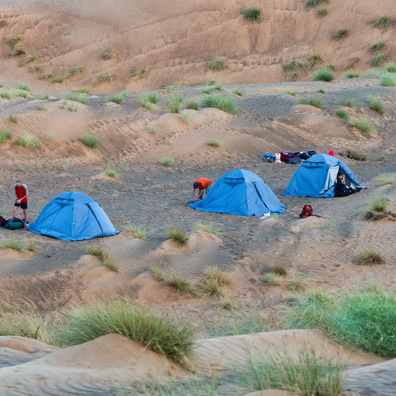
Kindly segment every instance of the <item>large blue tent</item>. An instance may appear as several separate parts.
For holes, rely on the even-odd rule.
[[[192,208],[203,211],[219,213],[223,213],[246,216],[263,215],[268,213],[273,214],[283,214],[286,207],[282,205],[270,188],[257,174],[247,170],[239,169],[227,173],[220,178],[215,184],[204,199],[190,204]]]
[[[289,183],[285,192],[280,195],[307,197],[315,197],[334,198],[334,188],[338,173],[341,172],[345,174],[346,184],[355,187],[361,187],[359,182],[353,173],[342,161],[335,157],[327,154],[316,154],[308,159],[299,166]]]
[[[84,193],[78,192],[66,192],[52,199],[42,210],[35,222],[29,224],[29,230],[35,233],[49,236],[68,241],[74,241],[90,239],[98,237],[111,236],[120,233],[115,228],[104,211],[94,199]]]

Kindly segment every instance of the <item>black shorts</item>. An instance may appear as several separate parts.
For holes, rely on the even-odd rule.
[[[28,205],[27,201],[26,203],[19,203],[15,202],[14,206],[19,207],[21,207],[21,209],[28,209]]]

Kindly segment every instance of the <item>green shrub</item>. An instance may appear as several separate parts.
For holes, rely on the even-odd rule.
[[[396,297],[377,287],[365,287],[341,296],[336,299],[326,295],[311,295],[301,299],[287,314],[287,328],[316,328],[323,331],[340,342],[353,347],[388,358],[396,358],[396,328],[394,324],[396,320]]]
[[[210,86],[215,85],[217,84],[216,80],[210,79],[212,80],[208,80],[203,83],[204,86]]]
[[[183,246],[187,245],[188,241],[188,237],[185,231],[179,227],[173,226],[171,226],[167,228],[167,235],[169,239],[171,239],[176,242],[179,246]]]
[[[134,79],[139,79],[143,78],[146,73],[146,67],[144,66],[139,66],[141,67],[136,67],[130,70],[129,77],[130,75],[129,79],[133,80]]]
[[[201,103],[201,107],[209,107],[218,108],[221,110],[231,114],[236,114],[238,110],[238,108],[234,100],[225,96],[215,95],[204,97]]]
[[[180,103],[179,101],[173,99],[169,102],[168,107],[168,109],[170,113],[176,113],[176,114],[180,113],[181,108]]]
[[[383,86],[396,86],[396,78],[390,74],[384,74],[380,79],[380,85]]]
[[[124,229],[127,231],[134,233],[138,239],[145,240],[147,237],[147,235],[145,231],[140,227],[136,225],[129,224],[124,227]]]
[[[8,120],[13,123],[17,123],[18,121],[18,116],[15,114],[11,114],[8,116]]]
[[[174,165],[174,159],[171,157],[164,157],[161,162],[163,166],[170,167]]]
[[[198,110],[199,106],[199,103],[195,101],[191,101],[187,102],[185,106],[187,108],[185,109]]]
[[[12,99],[12,95],[8,92],[0,92],[0,97],[4,99],[10,100]]]
[[[35,97],[36,99],[41,100],[49,100],[50,98],[49,94],[47,93],[40,93],[42,94],[37,94]]]
[[[381,264],[385,262],[385,260],[381,254],[374,250],[370,249],[365,249],[365,250],[361,252],[354,257],[353,262],[358,265],[366,265]]]
[[[38,105],[37,104],[36,109],[40,111],[45,110],[45,107],[42,105]]]
[[[211,95],[213,93],[214,89],[212,88],[201,88],[200,91],[202,94]]]
[[[221,145],[220,141],[216,140],[209,140],[207,143],[209,146],[217,148],[221,146]]]
[[[220,304],[223,309],[228,309],[226,310],[233,311],[236,307],[235,302],[229,297],[227,296],[221,296],[219,299]]]
[[[315,69],[320,65],[324,63],[324,62],[320,54],[316,54],[316,53],[308,56],[308,66],[311,70]]]
[[[298,277],[288,280],[287,285],[288,289],[295,292],[304,291],[305,291],[308,286],[308,284],[306,280],[300,277]]]
[[[114,178],[118,178],[118,172],[115,170],[108,168],[107,167],[104,171],[104,174],[109,177]]]
[[[174,92],[174,91],[176,88],[176,86],[172,84],[169,84],[164,87],[165,91],[169,93]]]
[[[87,249],[87,253],[99,258],[100,262],[101,261],[105,267],[114,272],[118,273],[120,271],[119,270],[116,264],[110,257],[110,255],[100,248],[95,246],[89,246]]]
[[[21,97],[27,99],[29,97],[29,93],[25,91],[21,90],[17,90],[19,91],[15,91],[14,96],[17,97]]]
[[[227,67],[227,62],[225,58],[224,57],[216,56],[208,61],[208,68],[213,71],[221,71],[226,69]]]
[[[10,249],[15,250],[20,252],[27,248],[26,247],[23,242],[15,240],[16,239],[0,239],[0,248],[6,249]]]
[[[383,65],[386,61],[387,59],[386,55],[382,54],[380,54],[376,56],[370,61],[370,65],[373,67],[379,67]]]
[[[285,265],[282,263],[280,262],[276,262],[272,264],[271,268],[272,270],[276,275],[285,276],[287,275],[287,269]]]
[[[159,132],[159,128],[156,126],[150,126],[148,129],[149,133],[151,133],[151,134],[155,135]]]
[[[296,91],[286,90],[284,93],[287,95],[296,96],[297,94],[297,92]]]
[[[87,94],[89,95],[91,93],[92,89],[91,87],[83,87],[79,89],[78,88],[78,93],[81,94]]]
[[[369,210],[370,210],[374,212],[387,212],[388,210],[388,206],[390,202],[390,200],[387,196],[383,195],[379,195],[371,200],[369,203]]]
[[[112,59],[118,55],[118,50],[114,49],[109,49],[105,51],[104,51],[102,55],[102,57],[105,61],[106,60]]]
[[[140,103],[149,102],[147,103],[157,104],[160,100],[159,96],[155,93],[154,92],[150,92],[144,95],[140,98]]]
[[[313,106],[318,108],[322,108],[324,107],[324,103],[323,102],[320,98],[313,96],[310,97],[302,98],[298,101],[301,104],[305,104]]]
[[[349,30],[344,28],[343,29],[339,29],[334,32],[332,36],[332,38],[333,40],[338,41],[342,40],[349,36]]]
[[[85,105],[89,105],[90,102],[89,97],[89,96],[85,94],[68,93],[63,96],[63,98],[66,100],[70,100],[78,102]]]
[[[0,128],[0,144],[5,142],[10,139],[11,139],[13,134],[11,130],[3,128]]]
[[[305,5],[306,7],[310,7],[314,8],[318,6],[323,3],[325,3],[327,4],[329,0],[308,0]]]
[[[223,287],[216,279],[212,278],[208,278],[204,277],[201,281],[198,286],[200,295],[205,298],[207,297],[224,298],[225,296],[225,292]]]
[[[325,68],[316,72],[313,78],[313,81],[322,81],[329,82],[333,80],[334,80],[334,76],[332,72],[326,68]]]
[[[336,110],[336,115],[341,118],[344,122],[349,122],[349,113],[344,109],[340,109]]]
[[[362,120],[351,120],[350,123],[351,125],[365,133],[370,134],[377,132],[374,126],[371,122]]]
[[[92,149],[96,149],[99,145],[99,141],[97,137],[95,135],[89,134],[85,134],[81,139],[81,140],[83,143],[83,144]]]
[[[205,278],[209,280],[213,280],[217,282],[220,286],[228,286],[232,284],[233,283],[233,279],[227,274],[219,269],[218,267],[214,266],[209,266],[205,269],[204,274]]]
[[[261,22],[261,12],[262,12],[261,8],[257,7],[253,7],[243,10],[242,15],[243,15],[243,19],[248,22],[254,22],[258,23]]]
[[[192,332],[187,326],[173,319],[160,317],[143,307],[138,307],[127,301],[112,301],[110,302],[93,302],[88,305],[76,307],[64,313],[64,319],[58,333],[58,338],[62,346],[77,345],[97,338],[107,334],[119,334],[137,341],[148,348],[180,363],[192,353],[193,345]]]
[[[250,392],[260,390],[277,389],[305,396],[322,395],[333,396],[342,394],[343,388],[343,368],[338,361],[326,356],[317,356],[312,346],[305,346],[298,350],[298,358],[296,358],[288,351],[284,348],[276,352],[271,353],[267,351],[253,354],[249,360],[246,368],[235,368],[234,371],[237,377],[238,383],[242,388]]]
[[[128,96],[128,93],[125,91],[123,91],[117,94],[113,95],[111,95],[108,99],[108,101],[111,102],[121,105],[124,104],[125,101]]]
[[[345,77],[348,78],[359,78],[360,76],[360,72],[354,71],[350,70],[352,71],[348,71],[345,73]]]
[[[189,124],[191,122],[192,118],[191,114],[190,114],[186,112],[182,112],[181,115],[181,121],[182,121],[187,124]]]
[[[240,97],[244,96],[244,94],[242,90],[238,88],[235,89],[231,92],[238,96],[242,96]]]
[[[337,103],[338,105],[352,108],[354,107],[358,107],[358,104],[352,100],[348,98],[342,98],[337,101]]]
[[[377,54],[381,52],[385,49],[386,45],[384,41],[379,41],[373,44],[369,47],[369,52],[372,54]]]
[[[382,115],[386,114],[385,113],[385,109],[383,104],[381,100],[381,98],[373,96],[369,96],[368,95],[367,100],[369,103],[369,107],[373,110]]]
[[[212,222],[199,222],[194,225],[194,230],[197,231],[202,231],[215,235],[220,235],[220,231],[216,228]]]
[[[328,10],[325,8],[320,8],[322,9],[318,9],[317,8],[316,13],[319,17],[323,17],[327,15],[328,14]]]
[[[388,16],[381,16],[377,18],[374,23],[374,27],[384,30],[388,28],[390,23],[390,20]]]
[[[283,282],[283,278],[279,275],[272,272],[270,273],[265,274],[263,279],[265,283],[268,283],[275,286],[280,286]]]
[[[339,156],[340,154],[343,158],[344,157],[360,161],[366,161],[368,158],[367,154],[360,152],[360,151],[348,148],[339,152]]]
[[[164,282],[165,281],[165,277],[164,273],[163,268],[157,265],[155,265],[150,269],[155,279],[160,282]]]
[[[24,134],[18,139],[17,143],[22,146],[24,147],[31,148],[39,148],[42,146],[42,142],[37,138],[27,133],[25,134]]]
[[[391,63],[391,62],[385,65],[385,67],[386,71],[390,73],[396,73],[396,63]]]

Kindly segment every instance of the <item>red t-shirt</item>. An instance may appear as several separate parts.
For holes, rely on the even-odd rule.
[[[195,181],[199,184],[199,189],[202,190],[206,189],[211,183],[212,185],[212,181],[209,179],[203,178],[201,178]]]
[[[27,196],[20,202],[23,203],[27,203],[28,201],[27,194],[28,196],[28,189],[26,185],[24,184],[23,184],[20,186],[18,186],[17,184],[14,186],[17,199],[21,199],[22,197]]]

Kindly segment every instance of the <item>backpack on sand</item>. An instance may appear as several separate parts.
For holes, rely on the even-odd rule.
[[[1,216],[0,217],[0,226],[5,226],[5,224],[6,224],[8,220],[5,218]]]
[[[14,219],[9,219],[5,225],[3,226],[6,228],[11,230],[20,229],[24,228],[24,221],[18,218],[12,218]]]
[[[306,203],[303,207],[301,212],[299,216],[301,217],[299,218],[305,218],[313,215],[313,209],[311,205],[307,204]]]

